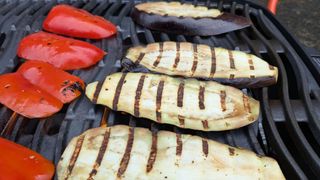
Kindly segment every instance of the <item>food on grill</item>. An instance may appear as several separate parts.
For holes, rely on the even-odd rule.
[[[206,45],[183,42],[169,42],[152,43],[145,46],[137,46],[129,49],[126,56],[122,62],[123,66],[130,71],[139,72],[155,72],[164,74],[198,78],[208,80],[214,80],[224,84],[231,85],[241,88],[245,87],[249,87],[253,88],[267,86],[276,83],[278,74],[277,68],[268,64],[267,62],[251,54],[247,54],[240,51],[233,51],[221,48],[214,48]]]
[[[43,28],[48,31],[63,35],[82,38],[97,39],[106,38],[113,35],[117,32],[116,26],[102,17],[93,15],[88,12],[84,10],[80,9],[67,5],[58,5],[53,7],[46,18],[43,24]]]
[[[212,81],[199,81],[195,79],[187,79],[175,78],[164,75],[160,75],[140,73],[116,73],[106,77],[104,81],[91,83],[87,85],[86,92],[87,97],[94,103],[105,105],[114,110],[127,112],[137,117],[147,118],[160,123],[170,124],[184,128],[207,131],[218,131],[239,128],[253,122],[257,119],[259,112],[259,102],[248,96],[238,89],[220,84]]]
[[[141,25],[151,29],[169,33],[189,35],[194,35],[207,36],[220,34],[240,29],[247,27],[251,25],[251,21],[243,17],[220,11],[217,9],[209,9],[204,6],[196,6],[189,4],[182,4],[178,2],[149,2],[136,5],[133,10],[131,14],[132,19],[137,23]]]
[[[19,45],[18,50],[18,56],[24,58],[28,60],[36,60],[46,62],[51,64],[58,68],[65,70],[71,70],[88,67],[95,64],[103,58],[106,53],[102,50],[93,45],[86,42],[60,36],[49,33],[43,32],[37,32],[26,37],[22,39]]]
[[[53,178],[54,172],[54,165],[49,161],[37,153],[18,144],[14,143],[0,137],[0,179],[3,180],[44,180],[49,180]]]
[[[4,105],[17,113],[29,118],[40,118],[47,117],[57,112],[61,109],[63,104],[57,99],[52,96],[48,93],[33,85],[29,82],[19,73],[9,73],[0,76],[0,103]]]
[[[21,73],[24,77],[26,79],[32,84],[40,88],[53,96],[58,99],[63,103],[68,103],[80,96],[81,92],[84,88],[84,82],[79,78],[68,73],[49,64],[44,62],[38,61],[27,61],[21,65],[17,72]]]
[[[174,133],[167,131],[151,132],[147,129],[141,128],[134,128],[121,125],[111,127],[92,129],[73,139],[66,148],[57,167],[57,171],[58,179],[160,179],[188,179],[192,180],[197,179],[268,179],[285,179],[277,162],[271,158],[258,155],[250,151],[233,147],[214,141],[195,136]]]

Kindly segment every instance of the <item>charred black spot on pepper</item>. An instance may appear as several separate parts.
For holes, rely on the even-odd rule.
[[[64,88],[63,87],[62,94],[65,96],[68,94],[65,92],[70,91],[73,93],[76,93],[74,92],[78,91],[82,92],[83,90],[81,86],[81,83],[77,81],[77,82],[74,83]],[[67,80],[66,81],[64,83],[67,81],[68,81],[68,83],[71,81]]]
[[[70,81],[71,80],[65,80],[62,84],[62,86],[68,85]]]
[[[45,100],[42,96],[40,99],[40,103],[44,103]]]
[[[48,42],[47,45],[49,45],[49,46],[53,44],[50,42]]]

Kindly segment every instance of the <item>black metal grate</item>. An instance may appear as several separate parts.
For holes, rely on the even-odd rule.
[[[271,14],[261,7],[242,1],[192,1],[196,5],[204,5],[244,16],[251,19],[255,25],[246,29],[221,35],[208,37],[174,35],[151,31],[133,23],[129,15],[131,9],[135,2],[111,0],[107,1],[0,1],[0,74],[15,71],[20,64],[16,54],[17,43],[26,35],[40,30],[42,22],[51,7],[58,3],[67,3],[104,17],[118,25],[119,32],[116,37],[99,41],[86,40],[107,51],[108,55],[94,67],[82,70],[76,70],[71,73],[82,78],[86,83],[104,79],[105,75],[121,70],[120,61],[126,49],[134,45],[170,40],[175,41],[186,41],[205,44],[250,52],[264,59],[279,68],[279,80],[276,86],[254,90],[246,89],[242,90],[260,101],[261,105],[261,115],[259,121],[241,129],[223,132],[213,132],[207,133],[177,128],[169,125],[159,125],[148,120],[140,120],[126,114],[111,111],[101,106],[93,105],[84,95],[70,104],[65,106],[61,112],[49,118],[40,121],[27,119],[0,105],[0,129],[1,135],[39,152],[49,159],[57,163],[65,147],[71,139],[89,128],[97,127],[105,123],[109,126],[117,124],[128,124],[132,126],[140,126],[149,128],[154,131],[165,129],[181,133],[195,134],[213,139],[234,146],[244,147],[260,154],[266,154],[277,159],[283,171],[288,179],[297,179],[316,178],[320,168],[320,87],[320,73],[319,68],[294,39],[274,18]]]

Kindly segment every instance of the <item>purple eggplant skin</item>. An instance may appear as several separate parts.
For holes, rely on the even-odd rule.
[[[138,24],[150,29],[168,33],[186,35],[193,36],[197,35],[202,36],[206,36],[217,35],[237,30],[245,28],[251,25],[251,21],[244,17],[235,15],[228,13],[223,12],[220,16],[213,18],[209,17],[201,18],[184,17],[168,16],[163,16],[155,14],[151,14],[141,11],[134,7],[131,13],[132,19]]]
[[[195,78],[199,80],[211,81],[215,81],[225,85],[229,85],[240,89],[247,88],[259,88],[268,86],[273,85],[277,82],[276,78],[272,76],[268,77],[264,77],[246,78],[237,78],[233,79],[223,78]],[[144,66],[140,64],[137,64],[133,62],[129,59],[127,58],[122,59],[121,65],[128,71],[131,72],[154,73],[152,74],[160,74],[162,73],[152,71],[148,69]],[[175,77],[180,77],[181,79],[181,76],[172,76]]]

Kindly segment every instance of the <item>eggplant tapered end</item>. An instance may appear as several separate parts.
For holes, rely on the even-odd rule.
[[[150,71],[145,67],[140,64],[137,64],[133,62],[133,61],[127,58],[123,58],[125,59],[122,59],[121,65],[127,70],[131,72],[138,72],[149,73]]]
[[[212,19],[210,23],[212,24],[211,35],[216,35],[225,33],[241,29],[248,27],[252,24],[250,20],[244,17],[236,15],[229,13],[223,13],[223,14],[219,16],[216,18]]]

